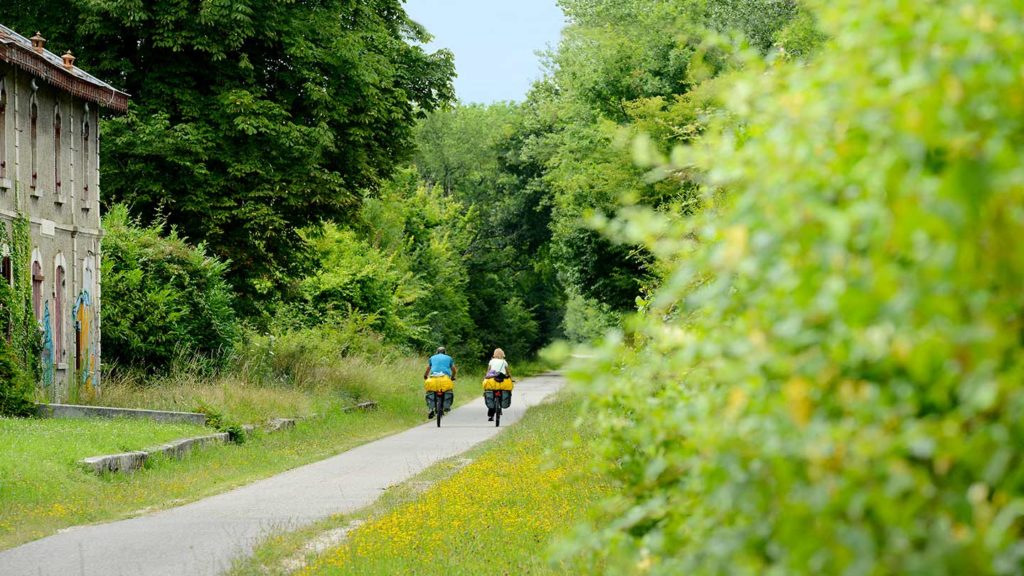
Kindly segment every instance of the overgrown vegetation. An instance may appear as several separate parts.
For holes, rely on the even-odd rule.
[[[35,408],[30,401],[36,383],[40,378],[40,355],[42,347],[31,306],[31,279],[29,270],[31,245],[28,219],[19,216],[8,224],[0,224],[0,244],[6,247],[12,282],[0,281],[0,416],[26,416]]]
[[[162,224],[144,227],[131,217],[124,205],[116,205],[105,215],[102,269],[103,281],[103,319],[102,340],[105,362],[158,371],[166,371],[177,358],[196,356],[206,358],[215,364],[232,350],[240,329],[234,310],[234,296],[225,278],[227,265],[208,255],[204,246],[191,247],[173,231],[165,236],[161,234]]]
[[[258,370],[271,371],[267,342],[279,347],[293,341],[328,349],[338,358],[363,354],[392,357],[428,351],[443,343],[464,363],[479,361],[500,346],[517,361],[527,359],[557,334],[561,292],[548,284],[554,273],[542,262],[524,266],[514,260],[529,257],[502,234],[495,235],[482,211],[489,198],[444,194],[441,188],[426,185],[411,168],[398,172],[374,197],[366,199],[352,221],[307,231],[312,269],[295,282],[291,298],[268,305],[267,317],[259,328],[235,315],[237,298],[226,282],[226,265],[207,255],[204,247],[192,248],[174,231],[162,236],[159,225],[143,227],[117,205],[106,216],[104,272],[104,360],[122,371],[173,372],[177,363],[193,369],[203,364],[211,372],[244,370],[247,378]],[[526,226],[509,224],[509,234]],[[262,374],[270,381],[281,374]]]
[[[31,414],[34,405],[29,401],[34,389],[35,383],[33,378],[23,370],[9,345],[0,344],[0,414],[12,416],[25,416]]]
[[[968,574],[1018,574],[1024,558],[1021,498],[1024,493],[1024,357],[1022,349],[1024,257],[1011,240],[1024,234],[1024,173],[1018,160],[1024,148],[1021,65],[1024,19],[1016,2],[854,2],[815,3],[814,16],[829,39],[808,62],[744,56],[743,67],[710,85],[724,109],[703,122],[702,137],[664,157],[658,146],[638,145],[639,158],[661,175],[700,186],[701,211],[694,215],[629,206],[606,230],[657,255],[661,280],[643,315],[626,323],[577,374],[592,393],[586,412],[602,438],[601,451],[622,492],[607,505],[614,518],[578,542],[595,557],[619,562],[647,574]]]

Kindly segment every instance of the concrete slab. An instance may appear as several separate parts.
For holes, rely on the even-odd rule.
[[[362,402],[355,405],[346,407],[342,410],[344,413],[348,413],[356,411],[369,411],[376,410],[378,407],[377,402],[373,401],[365,401],[367,402]]]
[[[296,420],[292,418],[277,418],[270,420],[267,424],[266,429],[268,433],[273,433],[281,431],[293,429],[296,424]]]
[[[495,435],[521,418],[528,407],[538,404],[563,384],[559,376],[542,376],[517,382],[512,407],[504,412],[501,429],[486,421],[486,410],[476,382],[461,383],[456,394],[473,394],[478,399],[450,413],[438,429],[432,421],[319,462],[316,462],[229,492],[173,509],[113,523],[79,527],[0,553],[0,575],[161,576],[212,576],[227,570],[235,557],[250,554],[257,543],[274,532],[299,528],[334,514],[354,511],[372,503],[387,487],[400,483],[436,462],[454,456]]]
[[[150,456],[160,454],[171,458],[180,459],[186,455],[194,448],[216,443],[226,443],[229,439],[229,433],[217,433],[215,434],[181,439],[142,450],[124,453],[91,457],[78,461],[84,468],[98,474],[105,472],[131,472],[142,468]]]
[[[83,459],[78,463],[88,470],[97,474],[105,472],[129,472],[139,469],[143,467],[149,454],[145,451],[134,451],[124,453],[91,457]]]
[[[171,458],[180,459],[187,455],[192,449],[212,444],[223,444],[229,442],[229,434],[227,432],[176,440],[157,446],[145,449],[150,455],[161,454]]]

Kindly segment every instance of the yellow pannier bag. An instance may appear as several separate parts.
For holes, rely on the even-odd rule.
[[[509,391],[513,390],[513,383],[511,378],[506,377],[501,383],[492,378],[483,379],[483,390],[505,390]]]
[[[445,392],[453,390],[454,384],[451,378],[446,375],[438,376],[427,378],[425,381],[425,391],[430,392]]]

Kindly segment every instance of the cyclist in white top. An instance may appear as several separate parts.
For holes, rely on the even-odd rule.
[[[494,351],[494,355],[488,364],[488,377],[492,377],[500,373],[507,377],[511,377],[508,363],[505,359],[505,353],[499,348]]]
[[[512,377],[509,365],[505,358],[505,354],[502,349],[496,348],[488,365],[488,370],[484,382],[484,392],[485,402],[488,408],[488,421],[492,420],[496,411],[494,404],[494,400],[488,392],[490,388],[505,390],[501,403],[503,409],[509,407],[511,400],[511,389]],[[509,380],[508,384],[503,384],[505,380]]]

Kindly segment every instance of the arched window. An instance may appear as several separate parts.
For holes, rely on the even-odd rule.
[[[65,270],[62,263],[58,263],[55,270],[54,289],[54,326],[55,330],[54,337],[54,341],[55,361],[58,363],[62,362],[64,353],[65,313]],[[60,256],[58,260],[63,260]]]
[[[7,124],[6,120],[7,112],[7,93],[4,78],[0,78],[0,178],[7,178]]]
[[[11,258],[9,254],[4,254],[0,263],[0,275],[5,282],[10,286],[13,286],[13,274]]]
[[[42,320],[42,302],[43,282],[44,278],[41,265],[37,259],[32,262],[32,301],[33,309],[37,322]]]
[[[88,208],[90,184],[93,163],[91,156],[91,129],[89,117],[90,111],[88,104],[86,104],[84,112],[84,120],[82,129],[83,141],[83,160],[82,165],[84,169],[83,181],[82,208]]]
[[[30,138],[31,182],[30,186],[34,191],[37,187],[38,173],[38,107],[34,95],[30,107]]]
[[[59,199],[61,192],[61,176],[62,154],[62,147],[61,143],[62,135],[62,116],[59,107],[55,107],[54,118],[54,193]]]

